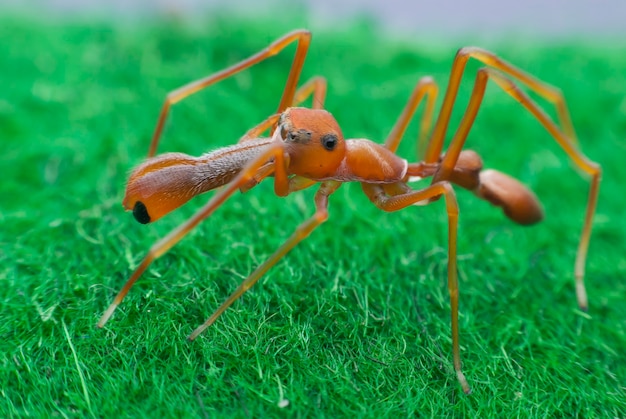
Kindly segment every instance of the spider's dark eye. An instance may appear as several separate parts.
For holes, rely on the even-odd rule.
[[[330,151],[334,150],[334,149],[338,143],[338,139],[336,135],[332,134],[326,134],[321,138],[321,142],[323,146],[326,150]]]

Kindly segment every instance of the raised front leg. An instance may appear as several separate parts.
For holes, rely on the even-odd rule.
[[[268,58],[277,54],[296,40],[298,44],[294,58],[277,111],[279,114],[293,103],[294,96],[311,38],[311,33],[306,30],[296,30],[280,38],[258,53],[232,66],[204,78],[194,81],[168,93],[160,113],[148,153],[148,157],[154,156],[157,148],[164,125],[171,106],[189,96],[209,86],[227,78]]]

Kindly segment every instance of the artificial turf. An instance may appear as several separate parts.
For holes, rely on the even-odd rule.
[[[573,283],[573,264],[589,185],[540,125],[509,97],[492,85],[467,143],[482,154],[486,164],[516,176],[536,190],[546,209],[546,221],[529,229],[507,222],[500,211],[460,190],[459,271],[461,295],[461,339],[464,370],[474,393],[463,395],[453,372],[446,279],[446,220],[443,202],[387,214],[376,209],[354,184],[342,187],[331,199],[329,221],[296,248],[194,343],[184,338],[222,302],[246,275],[267,257],[313,209],[313,188],[283,199],[274,196],[271,181],[232,199],[147,271],[102,331],[94,324],[150,245],[192,214],[208,197],[200,197],[152,226],[139,225],[120,205],[128,171],[144,157],[162,101],[169,90],[249,56],[298,23],[260,23],[220,17],[193,26],[176,19],[130,25],[89,21],[52,23],[22,17],[0,21],[0,168],[0,417],[39,416],[85,417],[275,417],[387,417],[410,416],[529,417],[626,417],[626,266],[623,221],[626,137],[626,59],[619,46],[572,40],[545,45],[508,39],[490,46],[503,57],[565,91],[583,151],[603,166],[603,180],[587,265],[590,312],[577,309]],[[322,73],[329,81],[327,105],[347,136],[383,141],[419,77],[430,73],[444,89],[456,43],[427,44],[409,39],[387,39],[371,27],[355,25],[315,32],[302,79]],[[275,110],[294,49],[174,106],[160,150],[195,154],[235,142],[248,128]],[[467,101],[477,65],[473,63],[462,87],[460,104]],[[414,160],[414,140],[407,137],[400,154]],[[450,133],[460,118],[461,106],[456,108]]]

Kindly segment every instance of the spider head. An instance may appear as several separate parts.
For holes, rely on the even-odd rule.
[[[315,180],[320,180],[333,177],[345,156],[345,141],[338,123],[330,113],[324,110],[303,108],[289,108],[281,115],[279,123],[280,137],[285,144],[285,148],[290,157],[289,172]]]

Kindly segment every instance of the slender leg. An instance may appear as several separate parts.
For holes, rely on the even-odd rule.
[[[313,97],[313,109],[323,109],[327,90],[327,83],[325,77],[317,76],[310,79],[297,90],[294,96],[293,101],[288,107],[298,106],[312,95]],[[277,122],[281,114],[274,114],[264,120],[248,131],[238,142],[244,142],[258,137],[264,132],[274,126]]]
[[[374,204],[385,211],[396,211],[421,201],[429,202],[430,198],[441,196],[445,196],[446,208],[448,219],[448,284],[451,306],[451,325],[454,366],[458,380],[463,390],[467,395],[472,391],[462,371],[460,352],[458,317],[459,299],[459,293],[457,271],[457,230],[459,209],[454,191],[448,182],[444,181],[429,186],[421,190],[412,191],[407,193],[393,196],[387,195],[381,185],[361,183],[365,193]]]
[[[387,138],[385,142],[385,146],[392,151],[396,151],[403,136],[416,110],[423,99],[426,98],[426,108],[421,118],[418,141],[418,154],[423,153],[424,143],[431,126],[435,102],[438,91],[437,85],[431,77],[424,77],[419,80],[402,112]]]
[[[259,137],[267,130],[277,123],[280,117],[280,114],[273,114],[265,119],[249,130],[239,139],[238,143],[240,143],[255,139]]]
[[[288,181],[285,166],[282,143],[277,141],[258,157],[249,163],[234,180],[218,193],[186,222],[175,229],[153,246],[125,284],[101,318],[96,326],[103,327],[136,281],[153,261],[164,254],[202,221],[209,216],[220,206],[241,186],[246,184],[253,176],[258,168],[265,164],[269,159],[273,158],[275,162],[275,189],[279,192],[288,188]]]
[[[293,103],[289,106],[297,106],[307,100],[312,94],[312,109],[323,109],[326,97],[327,89],[327,82],[325,78],[321,76],[315,76],[310,79],[298,89],[293,98]]]
[[[482,102],[487,82],[491,79],[508,94],[516,100],[534,116],[545,128],[577,166],[591,177],[591,184],[587,203],[585,216],[575,264],[575,280],[578,305],[583,310],[588,310],[588,300],[584,282],[584,276],[586,257],[591,234],[592,223],[597,203],[601,173],[601,169],[598,164],[588,159],[578,148],[572,139],[566,135],[536,103],[510,79],[498,71],[491,68],[483,68],[478,71],[473,91],[465,113],[442,162],[439,171],[433,178],[433,182],[448,179],[454,168]]]
[[[297,40],[297,48],[277,112],[280,113],[292,103],[297,84],[311,39],[311,33],[306,30],[297,30],[287,34],[280,38],[258,53],[230,67],[206,77],[187,84],[171,92],[167,95],[159,116],[148,153],[148,157],[154,156],[157,148],[167,115],[171,106],[185,98],[211,85],[229,77],[264,60],[277,54],[290,44]]]
[[[266,261],[256,268],[254,272],[243,281],[240,285],[228,298],[206,321],[189,335],[188,340],[194,340],[201,333],[215,322],[223,312],[227,309],[248,290],[273,266],[293,248],[304,239],[310,235],[310,233],[328,218],[327,205],[328,207],[328,197],[342,184],[334,181],[329,181],[321,184],[320,188],[315,195],[316,212],[313,216],[298,226],[296,230],[289,239],[272,254]]]
[[[501,59],[491,52],[475,47],[466,47],[459,50],[456,55],[452,67],[449,82],[439,116],[433,130],[426,156],[425,161],[431,163],[437,161],[443,148],[443,142],[459,87],[468,59],[473,58],[500,71],[525,85],[530,89],[553,104],[556,108],[559,122],[565,134],[575,144],[577,141],[570,115],[562,92],[557,88],[541,81],[509,63]]]

